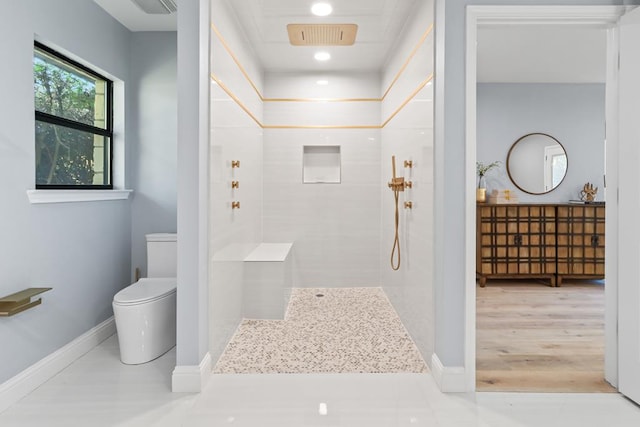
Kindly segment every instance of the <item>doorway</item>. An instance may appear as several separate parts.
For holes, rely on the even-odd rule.
[[[467,170],[472,170],[473,162],[477,157],[477,53],[478,27],[484,25],[554,25],[563,24],[577,29],[596,26],[607,30],[607,69],[608,83],[617,50],[615,36],[612,29],[625,9],[621,7],[557,7],[473,6],[468,8],[467,30],[466,129]],[[605,378],[610,384],[617,385],[617,337],[615,326],[617,315],[617,267],[615,263],[617,242],[616,206],[612,203],[606,206],[607,248],[607,285],[604,297],[605,313]],[[468,256],[466,264],[467,270],[467,312],[468,316],[467,331],[467,358],[469,369],[476,376],[475,366],[476,356],[476,318],[475,257]],[[475,236],[476,222],[476,214],[475,203],[470,202],[474,196],[475,179],[470,176],[467,182],[467,194],[468,206],[475,206],[466,213],[467,236]],[[606,157],[609,163],[608,170],[616,171],[617,145],[613,134],[614,130],[607,127],[606,138],[609,142],[606,147]],[[610,121],[612,98],[607,90],[606,103],[606,122]],[[617,177],[609,175],[606,182],[610,189],[617,187]]]

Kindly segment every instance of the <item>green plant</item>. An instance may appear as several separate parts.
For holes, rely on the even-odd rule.
[[[499,161],[495,161],[491,163],[486,165],[482,162],[476,162],[477,168],[477,173],[479,177],[483,177],[486,173],[493,169],[498,167],[501,162]]]
[[[489,171],[493,169],[498,167],[501,161],[495,161],[486,165],[482,162],[476,162],[477,169],[477,173],[479,177],[478,184],[478,188],[485,188],[484,177]]]

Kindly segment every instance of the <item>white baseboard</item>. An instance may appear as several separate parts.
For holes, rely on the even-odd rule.
[[[43,384],[79,358],[116,332],[115,322],[113,316],[103,322],[39,361],[0,385],[0,412],[5,410]]]
[[[474,390],[469,390],[467,384],[468,384],[466,372],[464,367],[445,367],[435,352],[432,356],[432,362],[431,371],[438,388],[443,392],[468,392]]]
[[[196,393],[201,392],[211,376],[212,366],[211,355],[207,353],[199,365],[177,366],[175,368],[172,375],[172,392],[187,392]]]

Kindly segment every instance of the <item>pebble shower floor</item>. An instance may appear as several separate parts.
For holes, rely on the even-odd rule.
[[[293,288],[292,293],[284,320],[262,320],[244,319],[239,326],[214,368],[214,373],[222,374],[237,373],[425,373],[428,369],[417,348],[381,288]]]

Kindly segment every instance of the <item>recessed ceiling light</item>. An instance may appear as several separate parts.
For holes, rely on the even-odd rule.
[[[316,3],[312,5],[311,10],[312,13],[317,16],[327,16],[332,13],[332,7],[330,4],[326,3]]]
[[[315,59],[319,61],[326,61],[330,59],[331,57],[331,55],[327,52],[317,52],[314,56]]]
[[[327,85],[329,84],[328,80],[319,80],[315,83],[318,85]]]
[[[318,409],[319,415],[327,415],[328,413],[328,408],[326,403],[322,402],[320,402],[319,405],[319,411]]]

